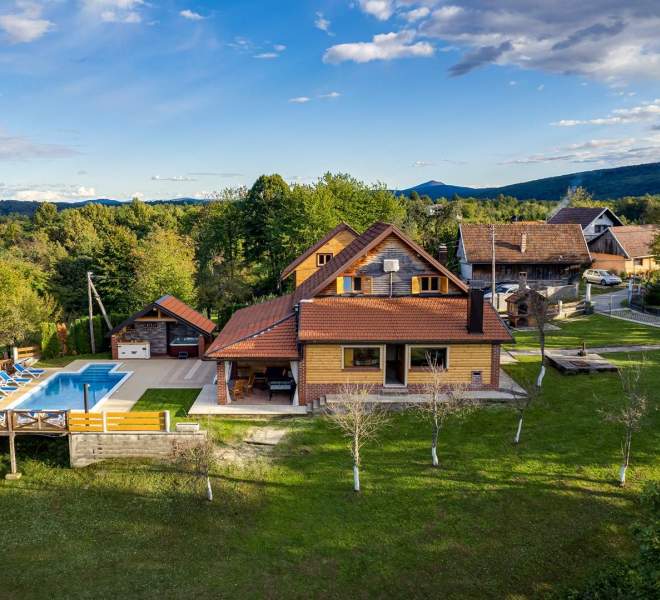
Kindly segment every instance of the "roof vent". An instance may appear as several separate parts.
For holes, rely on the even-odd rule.
[[[527,242],[527,233],[523,232],[521,235],[520,251],[524,254],[526,252]]]
[[[398,259],[385,259],[383,263],[384,272],[388,273],[391,272],[398,272],[400,267]]]

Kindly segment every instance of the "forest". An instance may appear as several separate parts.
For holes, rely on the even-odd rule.
[[[457,233],[459,222],[499,222],[544,220],[557,204],[549,201],[521,201],[504,196],[491,200],[458,197],[434,200],[414,193],[409,197],[393,195],[384,185],[369,185],[346,174],[326,174],[313,184],[289,186],[279,175],[261,175],[250,188],[231,188],[215,193],[209,201],[198,205],[148,204],[136,199],[119,207],[94,204],[58,211],[54,204],[42,203],[33,216],[11,215],[0,217],[0,346],[39,341],[42,322],[70,322],[87,314],[86,273],[91,270],[97,288],[114,322],[169,292],[216,319],[221,326],[238,307],[287,291],[290,282],[280,283],[278,274],[293,259],[341,221],[361,232],[378,220],[395,223],[433,255],[437,255],[440,243],[448,245],[450,266],[454,268]],[[575,205],[608,205],[628,223],[660,222],[660,196],[631,197],[613,201],[593,201],[585,190],[578,189],[571,202]]]

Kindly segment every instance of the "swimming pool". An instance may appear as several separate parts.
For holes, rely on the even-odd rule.
[[[90,410],[111,395],[132,373],[117,371],[118,363],[93,363],[87,365],[77,372],[59,372],[45,380],[41,384],[19,400],[12,408],[33,410],[40,409],[61,409],[84,410],[84,403],[83,394],[84,384],[89,384],[89,391],[88,404]]]

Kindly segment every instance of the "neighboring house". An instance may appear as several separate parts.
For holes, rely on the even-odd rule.
[[[358,233],[348,225],[344,223],[341,223],[324,237],[288,265],[283,271],[280,278],[283,280],[295,273],[295,287],[299,286],[302,282],[323,266],[338,254],[358,237]]]
[[[583,233],[587,242],[599,235],[611,227],[616,227],[624,225],[619,219],[609,208],[599,207],[567,207],[560,210],[549,218],[547,222],[550,224],[579,224],[582,228]]]
[[[478,290],[470,303],[467,286],[458,278],[393,225],[377,222],[309,275],[305,261],[317,251],[318,243],[304,254],[307,258],[292,267],[305,269],[304,275],[295,279],[301,282],[291,294],[237,311],[228,322],[206,353],[205,358],[217,361],[217,400],[219,404],[230,403],[239,389],[241,402],[246,404],[269,400],[263,389],[285,390],[288,380],[296,388],[290,403],[305,405],[326,394],[338,393],[344,384],[362,384],[370,386],[375,394],[394,389],[397,393],[419,392],[430,379],[427,364],[428,354],[446,368],[445,381],[467,383],[475,389],[495,389],[499,387],[499,345],[512,339],[506,327]]]
[[[656,235],[660,232],[660,225],[630,225],[608,229],[588,243],[594,260],[593,268],[607,269],[616,273],[623,273],[627,275],[645,274],[660,268],[653,255],[651,248]]]
[[[212,339],[216,326],[214,322],[208,319],[174,296],[165,295],[133,315],[110,332],[112,359],[145,358],[170,355],[174,357],[185,356],[192,357],[203,356]]]
[[[542,223],[512,223],[508,224],[495,224],[495,244],[496,282],[516,282],[523,277],[532,285],[564,285],[573,282],[579,275],[581,268],[591,263],[591,256],[579,224],[558,225]],[[460,264],[461,277],[476,288],[491,285],[492,257],[492,226],[487,224],[462,224],[459,229],[458,257]]]

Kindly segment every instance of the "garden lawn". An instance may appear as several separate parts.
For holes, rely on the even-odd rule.
[[[546,331],[546,348],[579,348],[584,340],[588,347],[660,344],[660,328],[656,328],[596,314],[587,316],[582,316],[563,321],[552,322],[562,329],[555,331]],[[520,350],[538,348],[538,333],[534,331],[515,331],[514,336],[517,344],[507,346],[509,349]]]
[[[75,471],[59,465],[67,450],[64,442],[19,443],[19,463],[24,477],[16,482],[0,482],[0,503],[4,516],[0,550],[3,560],[0,581],[3,599],[56,598],[369,598],[530,599],[578,583],[633,551],[629,527],[638,515],[637,497],[644,482],[660,476],[660,413],[656,411],[635,439],[627,488],[614,485],[620,456],[620,429],[602,419],[598,411],[620,405],[619,383],[616,374],[563,376],[549,369],[543,399],[528,412],[520,446],[511,445],[517,418],[509,408],[484,408],[460,422],[451,420],[440,437],[440,470],[430,467],[429,430],[411,415],[394,416],[378,444],[365,448],[361,495],[351,492],[351,463],[344,438],[322,418],[275,421],[293,429],[287,441],[277,449],[272,462],[257,462],[244,466],[220,465],[213,474],[216,498],[211,504],[202,499],[201,490],[191,488],[189,477],[169,466],[141,461],[110,461]],[[660,389],[660,351],[648,353],[644,376],[649,391]],[[166,406],[179,396],[182,406],[190,400],[180,391],[158,391],[142,401],[142,406]],[[508,368],[514,376],[531,375],[539,370],[536,356]],[[244,427],[243,422],[221,421],[226,432]],[[613,355],[614,360],[625,365],[626,356]]]
[[[94,354],[83,354],[62,356],[45,359],[41,357],[35,367],[44,368],[59,368],[67,366],[72,362],[76,360],[104,360],[108,359],[111,360],[111,356],[110,352],[102,352]]]

